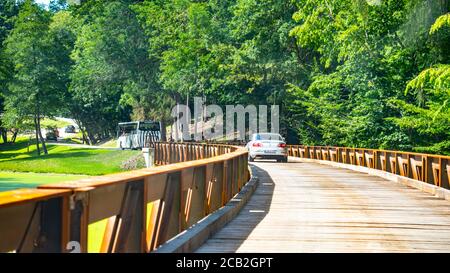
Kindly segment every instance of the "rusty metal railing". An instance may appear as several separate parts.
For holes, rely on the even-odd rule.
[[[41,186],[36,189],[24,189],[0,193],[0,252],[149,252],[197,222],[207,215],[223,206],[245,185],[249,178],[246,150],[235,146],[212,144],[196,144],[158,143],[155,147],[155,160],[162,166],[117,174],[89,178],[77,181]]]
[[[450,182],[450,156],[446,156],[397,151],[355,148],[320,146],[288,145],[288,149],[289,155],[295,157],[329,161],[365,167],[375,169],[424,182],[443,188],[450,189],[449,180]]]

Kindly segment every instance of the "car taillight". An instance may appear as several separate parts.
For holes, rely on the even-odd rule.
[[[287,147],[286,146],[286,144],[284,143],[280,143],[279,142],[278,147],[283,148]]]
[[[257,142],[253,143],[252,147],[253,146],[254,147],[262,147],[262,143]]]

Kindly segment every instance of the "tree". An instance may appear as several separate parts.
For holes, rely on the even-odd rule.
[[[291,67],[296,60],[292,53],[294,39],[288,36],[289,30],[294,24],[290,13],[296,7],[287,1],[210,1],[202,2],[186,0],[182,1],[146,1],[134,7],[149,39],[148,46],[150,56],[158,60],[160,68],[160,80],[163,87],[179,103],[187,101],[194,96],[202,96],[210,103],[222,104],[247,103],[261,104],[274,103],[281,103],[287,81],[296,81],[301,72]]]
[[[6,50],[0,49],[0,81],[6,109],[2,119],[10,128],[22,126],[24,119],[41,120],[35,116],[60,114],[69,115],[76,119],[87,141],[92,144],[114,135],[117,122],[133,119],[152,119],[170,123],[172,107],[177,103],[191,103],[194,96],[201,96],[216,104],[281,104],[281,124],[290,142],[320,145],[331,145],[425,151],[439,153],[449,153],[448,117],[449,11],[449,0],[389,0],[377,1],[355,0],[234,0],[230,1],[162,0],[115,0],[111,1],[85,0],[79,5],[70,5],[74,1],[53,0],[47,12],[30,1],[18,4],[11,0],[6,1],[0,19],[0,39],[7,37]],[[22,9],[13,32],[11,18],[19,5]]]
[[[13,75],[11,72],[12,70],[12,64],[5,51],[3,44],[4,41],[13,27],[13,21],[18,12],[18,8],[19,2],[12,0],[5,0],[0,2],[0,134],[4,144],[8,141],[8,131],[11,130],[17,135],[17,131],[13,128],[8,128],[2,120],[2,116],[4,112],[4,95],[7,91],[7,84],[11,79]],[[11,141],[14,141],[14,135]]]
[[[427,29],[432,20],[447,10],[448,6],[444,1],[381,1],[374,5],[366,1],[301,1],[297,1],[298,11],[293,15],[299,26],[292,28],[291,35],[296,38],[299,51],[304,53],[298,58],[300,66],[306,68],[307,80],[300,85],[291,87],[290,97],[297,98],[296,103],[288,108],[291,123],[298,132],[301,141],[311,144],[319,144],[411,150],[417,143],[410,134],[409,130],[393,121],[402,114],[398,105],[392,104],[393,99],[409,103],[412,99],[411,94],[403,93],[406,83],[425,67],[441,58],[432,52],[439,48],[429,40]],[[441,136],[432,140],[447,139]]]
[[[5,115],[13,115],[19,117],[25,117],[33,120],[35,126],[37,151],[40,155],[40,150],[39,143],[41,143],[44,154],[48,154],[46,146],[45,140],[42,134],[40,122],[43,116],[50,116],[55,113],[61,102],[62,97],[58,85],[55,85],[58,75],[56,67],[57,60],[53,58],[54,53],[49,43],[48,34],[51,17],[50,13],[30,0],[26,0],[21,7],[12,31],[6,40],[6,53],[10,56],[14,69],[14,77],[8,85],[8,92],[6,98],[6,111]]]
[[[108,2],[88,1],[82,5],[76,7],[75,14],[81,25],[77,33],[77,37],[72,57],[75,63],[70,74],[71,112],[86,132],[86,137],[92,145],[100,140],[114,135],[118,122],[129,120],[131,112],[130,106],[120,102],[127,101],[122,98],[126,91],[132,92],[151,86],[153,67],[147,57],[145,49],[139,47],[145,40],[141,33],[135,16],[129,7],[132,1],[112,1]]]
[[[410,137],[416,146],[415,149],[422,152],[445,153],[450,153],[450,60],[448,52],[448,43],[450,36],[450,12],[437,18],[435,22],[431,27],[429,32],[431,41],[434,45],[433,52],[436,56],[432,59],[443,63],[434,65],[421,71],[417,76],[408,83],[405,89],[405,94],[412,93],[416,99],[415,103],[409,103],[403,100],[395,99],[390,100],[393,104],[400,108],[402,112],[402,116],[397,118],[393,118],[394,122],[399,125],[402,129],[410,131]]]

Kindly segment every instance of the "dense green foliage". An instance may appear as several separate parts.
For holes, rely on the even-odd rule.
[[[292,86],[289,92],[296,102],[290,106],[293,120],[301,120],[297,126],[302,142],[324,144],[409,150],[418,148],[422,151],[448,153],[450,149],[448,142],[450,136],[448,105],[441,105],[445,100],[445,91],[448,99],[448,79],[443,79],[441,92],[437,90],[432,78],[422,75],[423,84],[409,82],[423,70],[438,64],[449,62],[448,55],[449,43],[448,36],[435,39],[429,35],[430,26],[439,15],[448,12],[448,1],[380,1],[379,5],[369,5],[364,1],[299,1],[299,11],[293,16],[300,24],[290,32],[297,39],[299,46],[311,51],[312,59],[308,62],[311,67],[309,75],[310,82],[305,85]],[[440,93],[440,95],[417,98],[425,92]],[[437,112],[438,104],[443,107]],[[430,115],[437,116],[430,120]],[[425,91],[426,86],[431,88]]]
[[[25,117],[37,112],[30,106],[23,105],[24,114],[7,106],[20,99],[40,105],[44,116],[64,114],[75,118],[91,143],[113,134],[116,122],[131,119],[156,119],[170,122],[170,107],[196,95],[206,97],[207,103],[228,104],[281,104],[282,129],[291,143],[350,146],[393,149],[450,154],[450,148],[450,20],[448,0],[234,0],[227,1],[163,0],[84,0],[81,5],[66,5],[64,0],[54,1],[49,10],[26,1],[1,0],[5,8],[0,14],[0,39],[7,41],[2,43],[0,69],[1,92],[5,94],[6,108],[3,120],[13,127],[21,122],[8,117]],[[20,14],[31,13],[41,20],[25,22]]]
[[[3,115],[4,111],[4,94],[7,90],[7,85],[8,81],[12,76],[12,71],[13,69],[11,61],[6,54],[4,46],[2,46],[9,33],[13,27],[13,19],[18,13],[18,6],[16,5],[14,0],[4,0],[0,2],[0,115]],[[0,118],[0,129],[1,139],[4,143],[8,141],[7,137],[9,129],[13,129],[14,132],[13,126],[5,126]]]

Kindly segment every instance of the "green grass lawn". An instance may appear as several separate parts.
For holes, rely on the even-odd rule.
[[[71,123],[61,120],[46,118],[45,118],[41,120],[41,127],[44,128],[49,127],[62,128],[66,126],[71,125]]]
[[[1,172],[0,173],[0,192],[12,190],[22,188],[33,188],[40,185],[47,184],[76,180],[84,178],[89,176],[81,175],[76,175],[54,174],[32,173]]]
[[[99,146],[107,148],[107,147],[112,148],[116,148],[117,146],[117,139],[112,139],[100,145]]]
[[[141,151],[119,150],[110,150],[82,148],[63,146],[48,145],[49,154],[45,155],[37,156],[35,145],[30,145],[28,152],[28,141],[25,139],[19,139],[15,144],[4,144],[0,145],[0,171],[24,172],[45,173],[73,174],[94,175],[100,175],[124,171],[121,168],[121,163],[130,158],[139,155]]]

